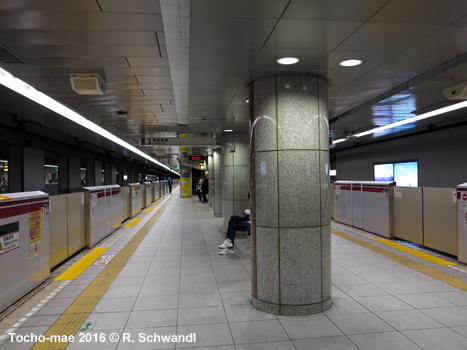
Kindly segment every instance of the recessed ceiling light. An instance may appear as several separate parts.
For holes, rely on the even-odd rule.
[[[348,59],[350,60],[345,60],[340,62],[339,65],[346,67],[350,67],[357,66],[363,63],[363,61],[359,59]]]
[[[244,102],[249,103],[249,100],[248,99]]]
[[[299,58],[293,57],[282,57],[284,58],[277,59],[276,62],[282,65],[290,65],[298,63],[300,60]]]
[[[230,132],[234,131],[230,129],[226,129],[226,130],[223,131],[225,132]]]

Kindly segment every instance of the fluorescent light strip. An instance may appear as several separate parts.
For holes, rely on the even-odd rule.
[[[21,80],[15,77],[5,70],[0,67],[0,84],[1,84],[39,104],[84,127],[108,139],[164,168],[178,175],[179,174],[133,146],[112,134],[106,130],[75,112]]]
[[[390,124],[372,129],[358,134],[354,134],[353,136],[360,137],[375,133],[389,129],[399,126],[411,123],[428,118],[449,112],[459,109],[467,107],[467,101],[463,101],[456,104],[450,105],[452,106],[445,107],[432,111],[413,117],[409,118]],[[334,140],[332,144],[340,143],[338,142],[348,141],[345,139]]]

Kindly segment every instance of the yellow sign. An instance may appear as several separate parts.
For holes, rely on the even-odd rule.
[[[29,213],[29,236],[30,258],[31,258],[39,254],[42,250],[42,235],[41,228],[42,230],[41,223],[42,223],[41,216],[41,211],[37,211]]]
[[[187,162],[188,160],[188,148],[190,148],[186,146],[182,146],[181,149],[182,152],[181,159],[182,162]]]
[[[182,197],[191,197],[191,169],[182,169],[181,171],[182,191]]]

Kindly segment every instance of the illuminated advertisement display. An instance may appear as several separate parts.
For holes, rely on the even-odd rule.
[[[394,163],[394,180],[396,181],[396,185],[399,186],[414,187],[418,187],[418,162],[407,162],[403,163]]]
[[[418,162],[414,161],[415,162],[404,162],[396,163],[378,164],[374,165],[374,181],[395,181],[397,186],[418,187]]]

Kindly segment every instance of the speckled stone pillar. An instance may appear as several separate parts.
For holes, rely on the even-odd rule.
[[[223,187],[221,179],[222,179],[222,153],[220,149],[216,149],[213,151],[214,177],[214,191],[213,206],[214,214],[217,218],[222,216],[222,189]]]
[[[210,207],[213,207],[214,198],[215,196],[215,192],[213,187],[214,179],[214,168],[212,150],[208,150],[208,157],[207,164],[208,174],[209,194],[209,203],[208,203]]]
[[[249,133],[229,133],[222,136],[223,168],[222,177],[223,181],[222,200],[222,209],[224,228],[224,233],[227,233],[228,221],[232,215],[243,215],[243,210],[250,207],[248,196],[250,189],[249,179],[250,175],[249,160],[250,156],[249,147]]]
[[[250,84],[250,100],[254,103],[250,106],[251,140],[252,222],[252,303],[256,308],[269,313],[285,315],[307,315],[322,312],[332,306],[331,295],[330,218],[329,203],[329,132],[327,108],[327,81],[316,76],[304,75],[300,76],[282,76],[266,78]]]

